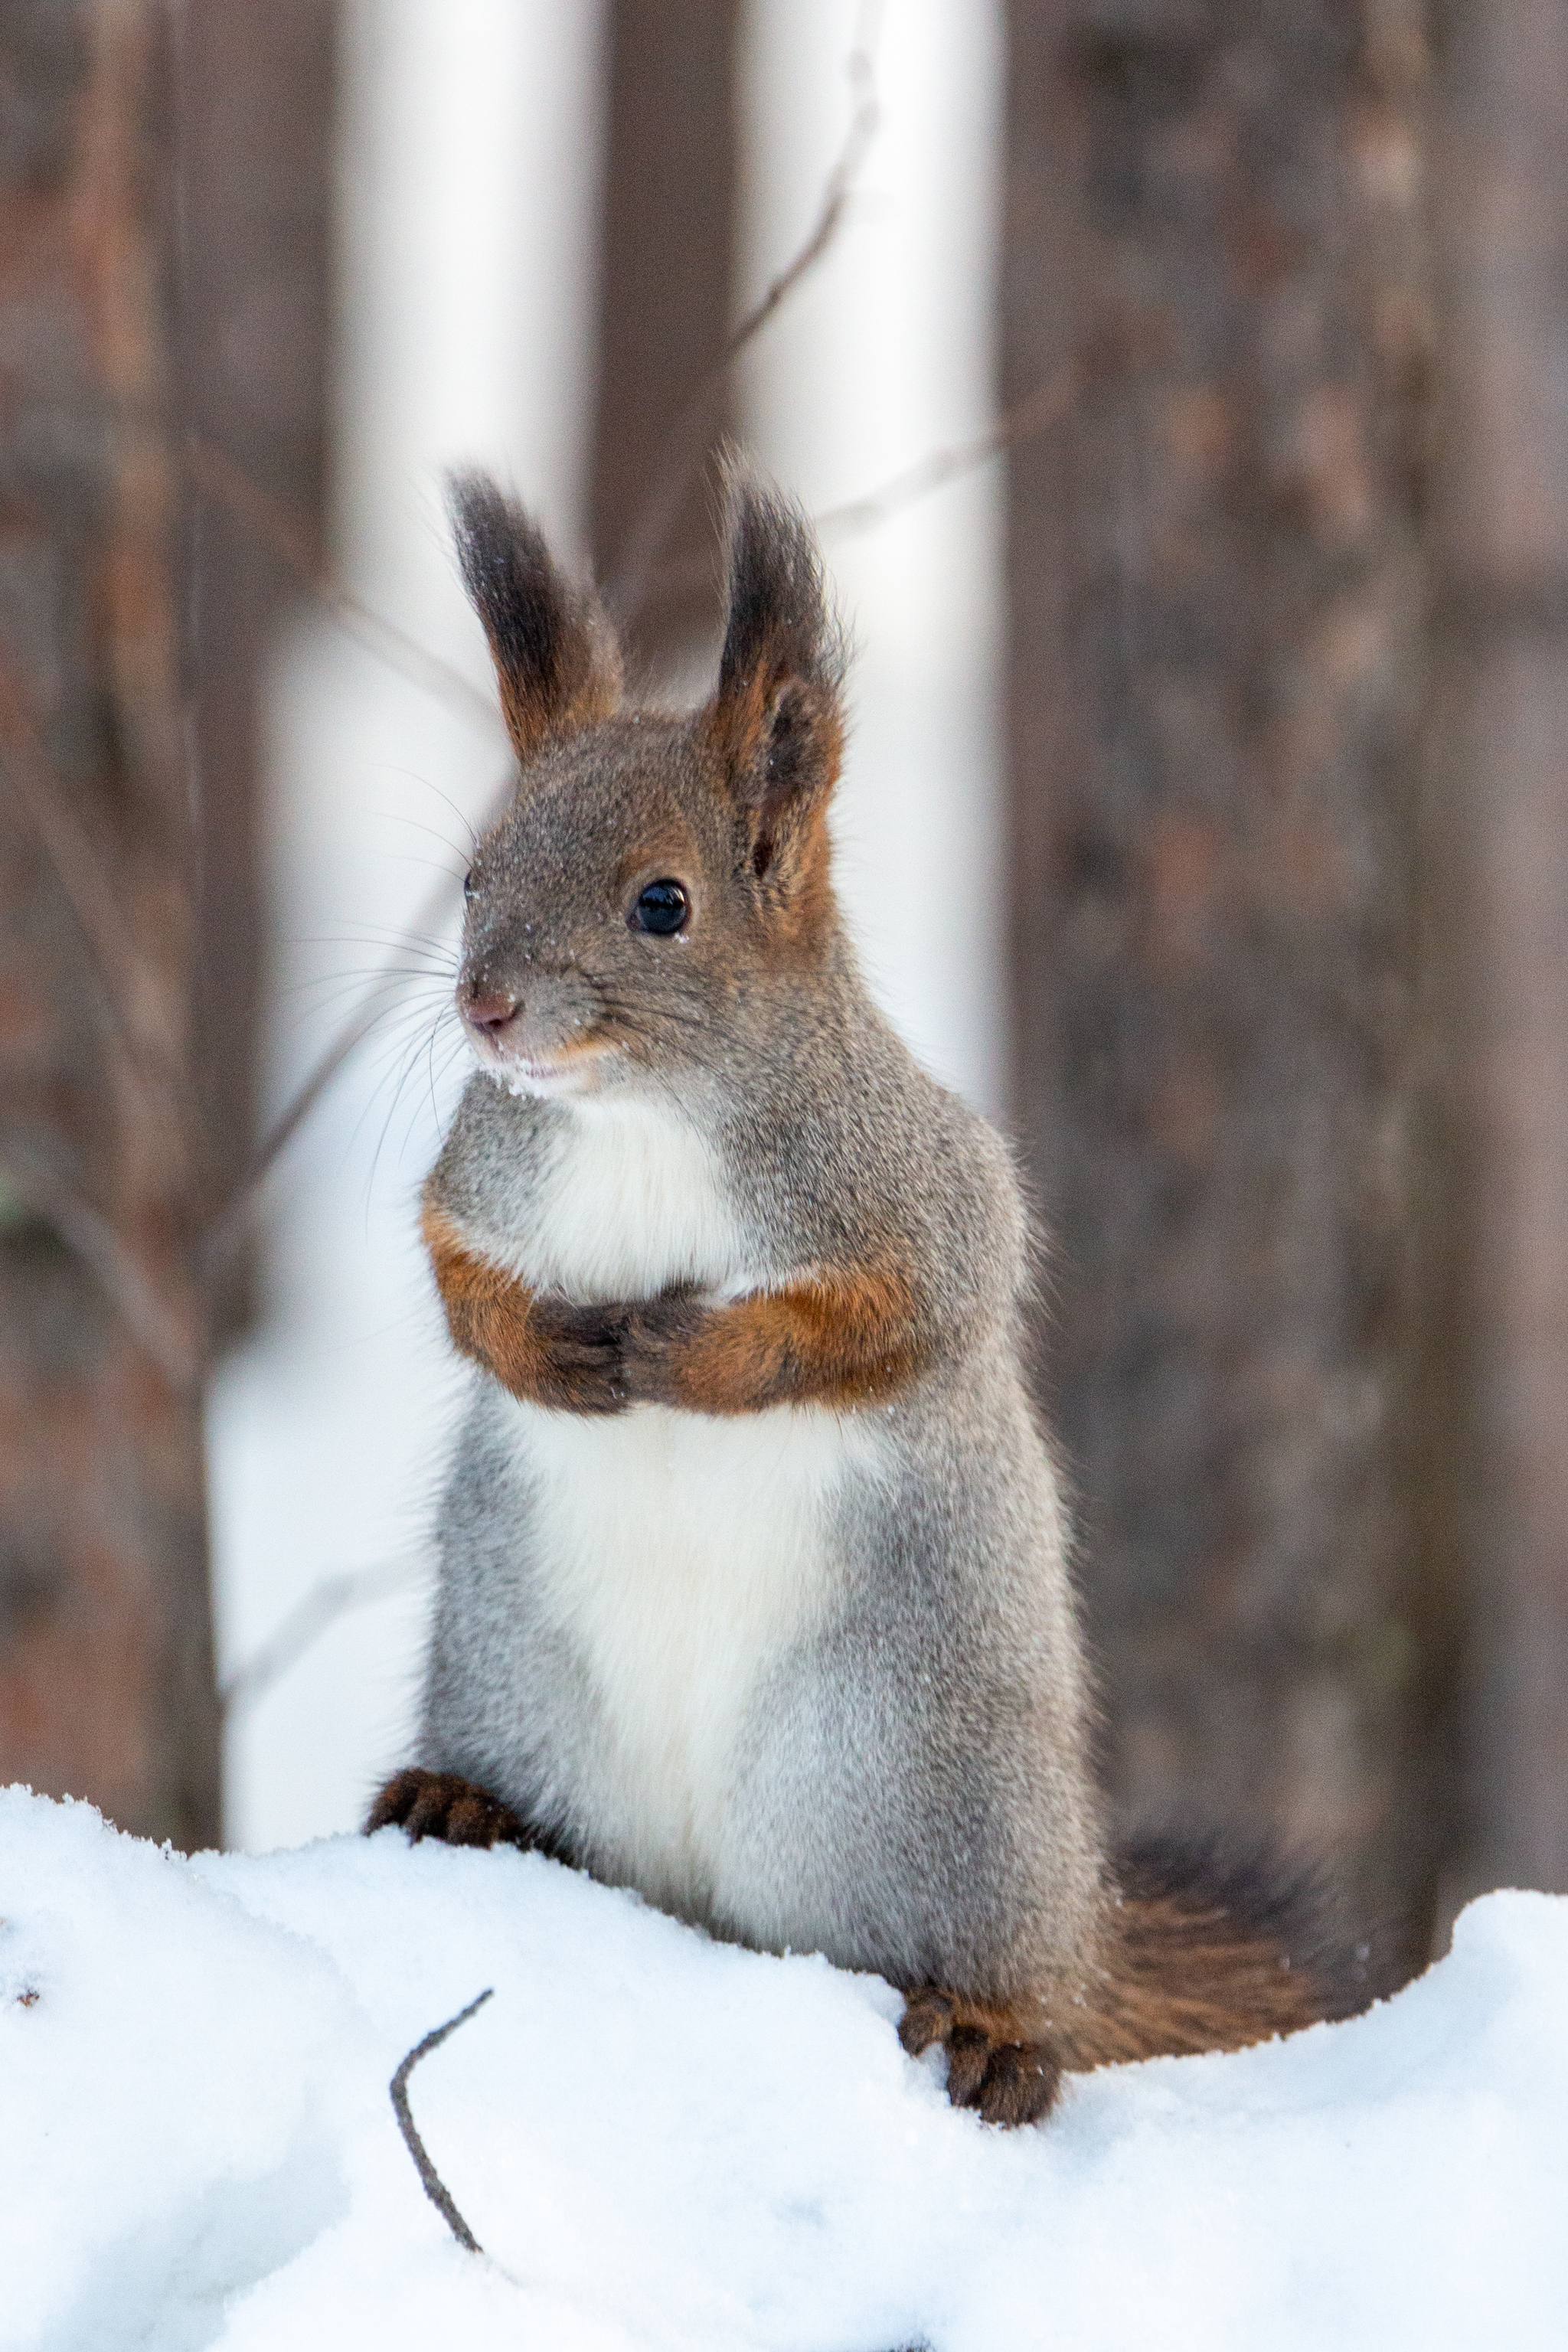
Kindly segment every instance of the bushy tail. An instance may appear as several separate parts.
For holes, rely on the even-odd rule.
[[[1376,1997],[1363,1946],[1355,1948],[1337,1929],[1337,1906],[1317,1871],[1286,1862],[1264,1844],[1241,1849],[1217,1839],[1149,1837],[1130,1843],[1116,1859],[1116,1890],[1101,1970],[1065,2035],[1067,2064],[1073,2069],[1143,2057],[1239,2048],[1319,2021],[1354,2015]]]

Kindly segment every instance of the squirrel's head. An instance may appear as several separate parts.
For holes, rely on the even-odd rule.
[[[521,771],[509,810],[478,845],[468,880],[457,1003],[481,1064],[519,1089],[554,1096],[596,1091],[647,1075],[722,1066],[741,1024],[784,977],[802,975],[830,953],[837,930],[826,816],[842,751],[843,643],[825,597],[819,556],[805,517],[779,492],[741,475],[731,489],[727,625],[715,694],[702,708],[679,716],[622,708],[620,652],[596,598],[562,576],[536,525],[483,478],[459,478],[452,498],[463,579],[485,627]]]

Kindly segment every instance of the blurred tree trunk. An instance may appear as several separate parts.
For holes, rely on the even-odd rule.
[[[1019,1117],[1057,1246],[1043,1360],[1080,1504],[1088,1622],[1103,1666],[1110,1780],[1124,1812],[1268,1822],[1345,1862],[1361,1919],[1385,1922],[1391,1964],[1425,1958],[1438,1868],[1453,1835],[1452,1667],[1457,1631],[1445,1451],[1430,1443],[1431,1358],[1441,1336],[1418,1277],[1427,1110],[1416,952],[1429,566],[1424,538],[1431,325],[1423,201],[1426,23],[1420,1],[1013,0],[1004,363],[1010,400],[1071,363],[1081,389],[1065,426],[1014,453],[1009,514]]]
[[[322,544],[336,0],[182,0],[174,20],[179,163],[179,256],[175,367],[182,423],[200,439],[199,492],[188,501],[186,656],[201,801],[194,1052],[209,1144],[209,1181],[225,1193],[238,1182],[254,1152],[262,940],[259,726],[266,665],[280,622],[300,592],[297,576],[247,512],[217,492],[237,483],[270,499],[308,557],[320,561]],[[216,1272],[213,1322],[220,1341],[247,1319],[249,1267],[234,1253]]]
[[[199,1388],[205,1334],[194,1237],[202,1176],[191,1051],[195,845],[176,682],[175,496],[168,434],[169,78],[157,0],[10,0],[0,32],[0,1163],[6,1181],[0,1258],[0,1775],[89,1796],[126,1828],[191,1845],[218,1833],[218,1738],[206,1578]]]
[[[706,645],[718,627],[711,483],[703,463],[731,425],[731,402],[721,387],[693,414],[689,404],[719,358],[732,323],[735,202],[735,87],[739,15],[736,0],[611,0],[608,45],[608,108],[591,540],[598,575],[615,587],[628,563],[644,572],[638,532],[668,492],[668,517],[647,570],[647,594],[630,634],[635,652],[654,669],[667,672]]]
[[[1555,0],[1457,0],[1445,10],[1439,82],[1443,169],[1438,179],[1449,389],[1443,505],[1442,771],[1449,810],[1444,950],[1456,973],[1452,1025],[1464,1041],[1470,1147],[1469,1235],[1476,1372],[1470,1524],[1476,1633],[1469,1692],[1474,1810],[1464,1880],[1568,1890],[1568,15]]]

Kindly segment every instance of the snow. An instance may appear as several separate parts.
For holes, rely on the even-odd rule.
[[[945,2104],[939,2059],[907,2061],[896,2042],[897,1995],[806,1956],[777,1959],[721,1946],[542,1858],[341,1837],[277,1854],[181,1856],[116,1834],[88,1806],[0,1793],[0,2346],[47,2352],[342,2347],[754,2347],[805,2352],[999,2352],[999,2347],[1425,2347],[1561,2346],[1568,2335],[1568,1899],[1491,1895],[1462,1915],[1450,1958],[1370,2016],[1234,2056],[1160,2062],[1081,2079],[1043,2129],[999,2135]],[[433,2159],[486,2253],[461,2250],[422,2190],[396,2128],[386,2086],[407,2049],[490,1985],[495,1997],[413,2073],[410,2100]]]

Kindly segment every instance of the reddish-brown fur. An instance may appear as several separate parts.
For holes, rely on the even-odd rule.
[[[940,2043],[948,2056],[948,2093],[952,2105],[976,2108],[985,2121],[1014,2126],[1036,2120],[1050,2110],[1059,2087],[1063,2061],[1050,2038],[1041,2032],[1041,2003],[1029,1999],[1010,2007],[976,2001],[939,1989],[924,1988],[910,1993],[899,2032],[905,2049],[914,2055]]]
[[[521,1399],[574,1412],[613,1412],[631,1402],[660,1402],[716,1415],[742,1413],[786,1401],[854,1404],[887,1395],[908,1382],[920,1370],[923,1352],[911,1286],[892,1273],[836,1274],[715,1308],[680,1295],[631,1306],[580,1307],[534,1292],[469,1249],[448,1214],[432,1202],[424,1209],[424,1230],[454,1344]]]
[[[396,1773],[379,1792],[365,1822],[367,1835],[385,1826],[402,1826],[413,1843],[430,1836],[447,1843],[488,1849],[503,1843],[527,1849],[540,1843],[510,1810],[474,1784],[458,1776],[408,1768]]]
[[[426,1202],[421,1222],[453,1341],[458,1351],[485,1368],[516,1397],[558,1409],[587,1413],[618,1412],[626,1402],[618,1332],[604,1310],[574,1307],[568,1301],[535,1296],[524,1284],[487,1262],[465,1244],[452,1220],[437,1206]]]
[[[900,2035],[914,2054],[940,2042],[948,2052],[950,2095],[994,2122],[1025,2122],[1048,2111],[1062,2074],[1154,2057],[1238,2049],[1364,2007],[1372,1988],[1324,1935],[1322,1891],[1265,1853],[1227,1861],[1200,1846],[1129,1853],[1119,1866],[1120,1887],[1110,1896],[1095,1963],[1077,1980],[1038,1985],[1005,2000],[978,1999],[943,1988],[920,1987],[910,1993]]]
[[[864,1270],[853,1276],[830,1275],[716,1308],[679,1298],[653,1302],[628,1316],[626,1372],[629,1392],[636,1400],[668,1403],[714,1415],[742,1413],[784,1402],[854,1404],[886,1396],[906,1384],[920,1370],[922,1352],[910,1286],[896,1276]]]

